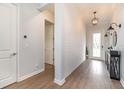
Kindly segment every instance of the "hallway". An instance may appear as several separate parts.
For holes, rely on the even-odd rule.
[[[28,79],[18,83],[15,83],[5,88],[10,89],[33,89],[31,88],[40,89],[44,89],[48,88],[52,89],[53,88],[58,89],[62,88],[65,89],[69,88],[70,89],[74,89],[72,88],[77,89],[75,88],[88,89],[86,88],[91,89],[89,88],[94,89],[94,88],[97,89],[104,89],[102,88],[109,89],[115,89],[113,88],[118,89],[123,88],[120,83],[119,81],[110,79],[109,76],[109,75],[105,66],[104,62],[93,60],[87,60],[78,67],[66,80],[66,82],[63,86],[59,86],[54,83],[53,82],[53,77],[54,73],[53,73],[54,71],[53,66],[49,65],[46,65],[46,70],[43,72]]]

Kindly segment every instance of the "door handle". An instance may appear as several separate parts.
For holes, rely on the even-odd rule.
[[[18,53],[13,53],[9,56],[16,56],[17,54]]]
[[[101,48],[103,49],[104,47],[102,44]]]
[[[12,55],[14,56],[18,53],[13,53]]]

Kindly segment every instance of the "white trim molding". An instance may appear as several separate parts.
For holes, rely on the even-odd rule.
[[[123,87],[124,87],[124,80],[122,79],[121,78],[120,82]]]
[[[65,83],[65,79],[61,80],[54,79],[54,83],[55,83],[61,86]]]
[[[29,74],[26,75],[19,78],[17,82],[18,82],[22,81],[31,77],[44,71],[44,69],[40,69],[42,70],[38,70]]]

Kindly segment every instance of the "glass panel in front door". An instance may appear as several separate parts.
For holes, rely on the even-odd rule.
[[[94,33],[93,36],[93,57],[101,57],[101,33]]]

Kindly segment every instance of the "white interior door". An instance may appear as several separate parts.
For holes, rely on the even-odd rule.
[[[16,16],[17,18],[16,12],[17,14],[16,10],[16,6],[15,6],[11,4],[0,4],[0,88],[4,87],[12,83],[16,82],[16,33],[17,35],[16,30],[16,20],[17,22]]]
[[[54,41],[53,42],[54,34],[53,36],[54,25],[51,23],[46,21],[45,28],[45,63],[49,64],[53,64],[53,54],[54,56],[53,52],[54,44],[53,45]]]

